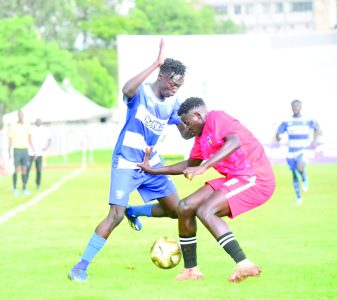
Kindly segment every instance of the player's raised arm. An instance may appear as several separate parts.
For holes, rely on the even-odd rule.
[[[164,46],[164,41],[162,38],[159,45],[159,51],[157,59],[147,68],[126,82],[122,90],[124,96],[131,98],[135,95],[138,88],[150,74],[164,63],[164,52],[163,54]]]

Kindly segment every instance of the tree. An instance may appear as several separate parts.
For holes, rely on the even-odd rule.
[[[141,34],[210,34],[214,32],[215,20],[213,11],[207,7],[204,7],[197,9],[190,3],[184,0],[169,1],[153,0],[135,0],[135,8],[130,13],[131,24],[134,24],[136,33]]]
[[[73,79],[80,85],[81,80],[77,74],[76,62],[74,61],[70,52],[60,49],[57,43],[46,43],[37,33],[32,19],[27,17],[23,18],[16,18],[4,19],[0,20],[0,103],[5,104],[5,110],[9,111],[17,109],[21,107],[31,99],[37,91],[48,73],[52,73],[56,79],[61,80],[66,77]]]
[[[97,57],[84,57],[77,60],[78,70],[82,78],[86,84],[84,89],[79,89],[91,99],[100,105],[107,107],[110,107],[114,104],[116,104],[117,94],[117,84],[113,77],[110,76],[106,68],[103,67]]]

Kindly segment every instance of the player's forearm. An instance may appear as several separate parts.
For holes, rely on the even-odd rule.
[[[216,153],[209,159],[201,165],[207,169],[208,169],[217,165],[217,164],[225,159],[235,151],[241,146],[239,140],[236,136],[232,136],[226,140],[225,144],[221,147],[217,153]]]
[[[172,165],[160,167],[158,168],[151,168],[151,170],[148,170],[147,173],[158,175],[160,174],[171,175],[178,175],[183,174],[183,170],[187,168],[188,166],[188,161],[183,161]]]
[[[136,93],[138,88],[153,71],[157,69],[160,65],[161,64],[157,61],[156,60],[153,64],[143,71],[135,76],[125,83],[125,84],[122,90],[123,94],[127,96],[128,98],[132,98]]]

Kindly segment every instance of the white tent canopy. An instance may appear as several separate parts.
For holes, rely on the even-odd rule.
[[[63,90],[51,74],[48,74],[40,89],[30,102],[28,103],[21,109],[24,113],[26,121],[34,121],[38,118],[41,118],[43,122],[55,122],[78,121],[88,121],[111,116],[111,110],[98,105],[74,89],[67,91]],[[17,110],[8,114],[4,115],[4,123],[9,123],[15,121],[17,118]]]

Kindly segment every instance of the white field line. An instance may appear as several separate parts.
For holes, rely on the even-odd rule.
[[[52,185],[50,188],[34,197],[28,202],[19,206],[16,208],[8,212],[1,216],[0,217],[0,224],[2,224],[6,222],[10,219],[15,216],[20,212],[24,211],[30,207],[36,204],[42,200],[50,194],[56,191],[67,181],[77,176],[84,171],[84,168],[80,168],[62,178],[60,181]]]

